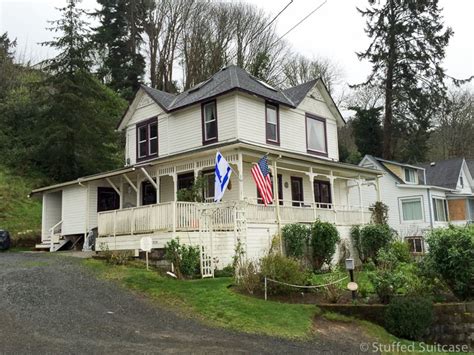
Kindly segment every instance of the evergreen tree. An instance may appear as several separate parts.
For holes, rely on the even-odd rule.
[[[16,46],[16,40],[10,40],[6,31],[4,34],[0,35],[0,95],[0,101],[4,97],[7,92],[12,86],[15,79],[15,71],[16,69],[14,63],[14,49]]]
[[[32,155],[37,159],[38,166],[55,180],[67,180],[117,167],[119,163],[116,159],[118,155],[118,139],[113,130],[117,119],[124,108],[124,103],[118,96],[98,81],[88,70],[91,64],[90,47],[86,34],[86,24],[83,20],[83,12],[77,6],[79,0],[68,0],[67,6],[60,9],[62,16],[60,20],[52,22],[54,31],[61,34],[53,40],[45,44],[57,49],[60,53],[54,58],[47,61],[48,76],[41,84],[41,90],[37,90],[39,106],[43,108],[36,132],[41,132],[34,143]]]
[[[392,159],[397,145],[394,139],[397,135],[396,127],[408,128],[416,133],[408,137],[413,140],[412,144],[419,151],[426,148],[426,131],[430,125],[430,116],[442,103],[446,94],[446,88],[444,83],[445,75],[441,62],[445,56],[445,49],[453,32],[450,27],[444,28],[441,10],[438,6],[438,0],[389,0],[383,1],[369,0],[370,7],[365,10],[357,9],[367,20],[365,31],[372,40],[367,50],[356,54],[359,58],[369,60],[372,65],[372,71],[366,83],[379,86],[384,90],[385,102],[383,129],[383,158]],[[406,132],[401,131],[400,135],[407,136]]]
[[[130,100],[139,86],[145,71],[145,61],[143,56],[140,52],[140,47],[142,43],[143,25],[143,21],[146,8],[146,1],[142,0],[99,0],[97,1],[101,8],[94,14],[99,20],[101,25],[96,28],[93,37],[94,42],[98,45],[100,56],[102,56],[102,62],[99,70],[99,74],[103,81],[110,87],[121,94],[124,98]]]
[[[349,109],[356,111],[355,117],[351,122],[356,145],[361,155],[363,156],[367,154],[373,155],[378,157],[381,156],[382,150],[382,138],[381,113],[382,107],[370,108],[366,109],[358,107],[352,107]]]

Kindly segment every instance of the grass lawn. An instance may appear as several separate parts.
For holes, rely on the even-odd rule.
[[[314,317],[321,312],[315,305],[290,304],[268,301],[242,295],[234,292],[228,288],[233,283],[231,278],[202,279],[186,281],[181,281],[161,276],[157,272],[145,270],[142,265],[118,266],[112,266],[100,260],[87,259],[83,261],[85,265],[96,272],[99,277],[113,280],[126,287],[145,295],[182,313],[187,316],[195,317],[208,324],[246,332],[296,339],[309,339],[313,334],[312,330]],[[397,341],[397,338],[389,334],[381,327],[371,323],[333,314],[324,314],[327,319],[339,322],[352,322],[363,327],[369,336],[382,342],[388,342]]]
[[[34,182],[9,173],[8,170],[0,165],[0,229],[7,229],[14,238],[19,232],[32,231],[37,232],[41,230],[41,203],[39,200],[27,198],[34,185]]]

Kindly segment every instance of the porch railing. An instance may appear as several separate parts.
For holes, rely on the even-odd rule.
[[[157,204],[103,212],[98,213],[98,236],[109,236],[143,234],[161,231],[199,231],[201,210],[212,209],[211,217],[214,230],[234,230],[234,213],[235,203],[222,203],[218,207],[214,204],[187,202],[168,202]],[[278,206],[281,224],[296,223],[311,223],[318,219],[341,225],[365,224],[369,222],[371,213],[368,208],[357,206],[341,206],[330,204],[287,201]],[[277,219],[276,205],[265,206],[256,202],[240,202],[240,208],[244,209],[247,222],[252,223],[276,223]]]

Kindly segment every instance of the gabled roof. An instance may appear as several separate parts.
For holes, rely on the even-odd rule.
[[[474,178],[474,159],[468,159],[470,160],[466,160],[467,165],[469,170],[472,177]]]
[[[464,158],[455,158],[436,162],[422,164],[419,165],[425,169],[426,173],[427,184],[432,185],[444,187],[452,189],[456,189],[457,184],[459,179],[460,172],[463,164]]]
[[[291,99],[295,106],[298,106],[303,100],[306,96],[309,91],[314,87],[319,79],[314,79],[308,82],[283,90],[284,94]]]
[[[406,182],[390,170],[385,164],[390,164],[399,166],[405,168],[414,169],[418,170],[422,173],[423,172],[423,168],[421,167],[408,164],[401,163],[396,161],[388,160],[377,157],[368,154],[363,158],[365,159],[366,158],[376,163],[380,168],[386,172],[391,176],[400,184],[406,184]],[[420,183],[425,183],[424,181],[423,174],[419,174],[419,179]]]

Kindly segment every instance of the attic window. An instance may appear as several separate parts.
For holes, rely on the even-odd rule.
[[[158,155],[158,123],[156,117],[151,119],[144,122],[138,123],[136,128],[137,134],[137,160],[140,161],[155,157]]]
[[[459,179],[461,188],[464,188],[464,183],[463,178],[461,175]]]

